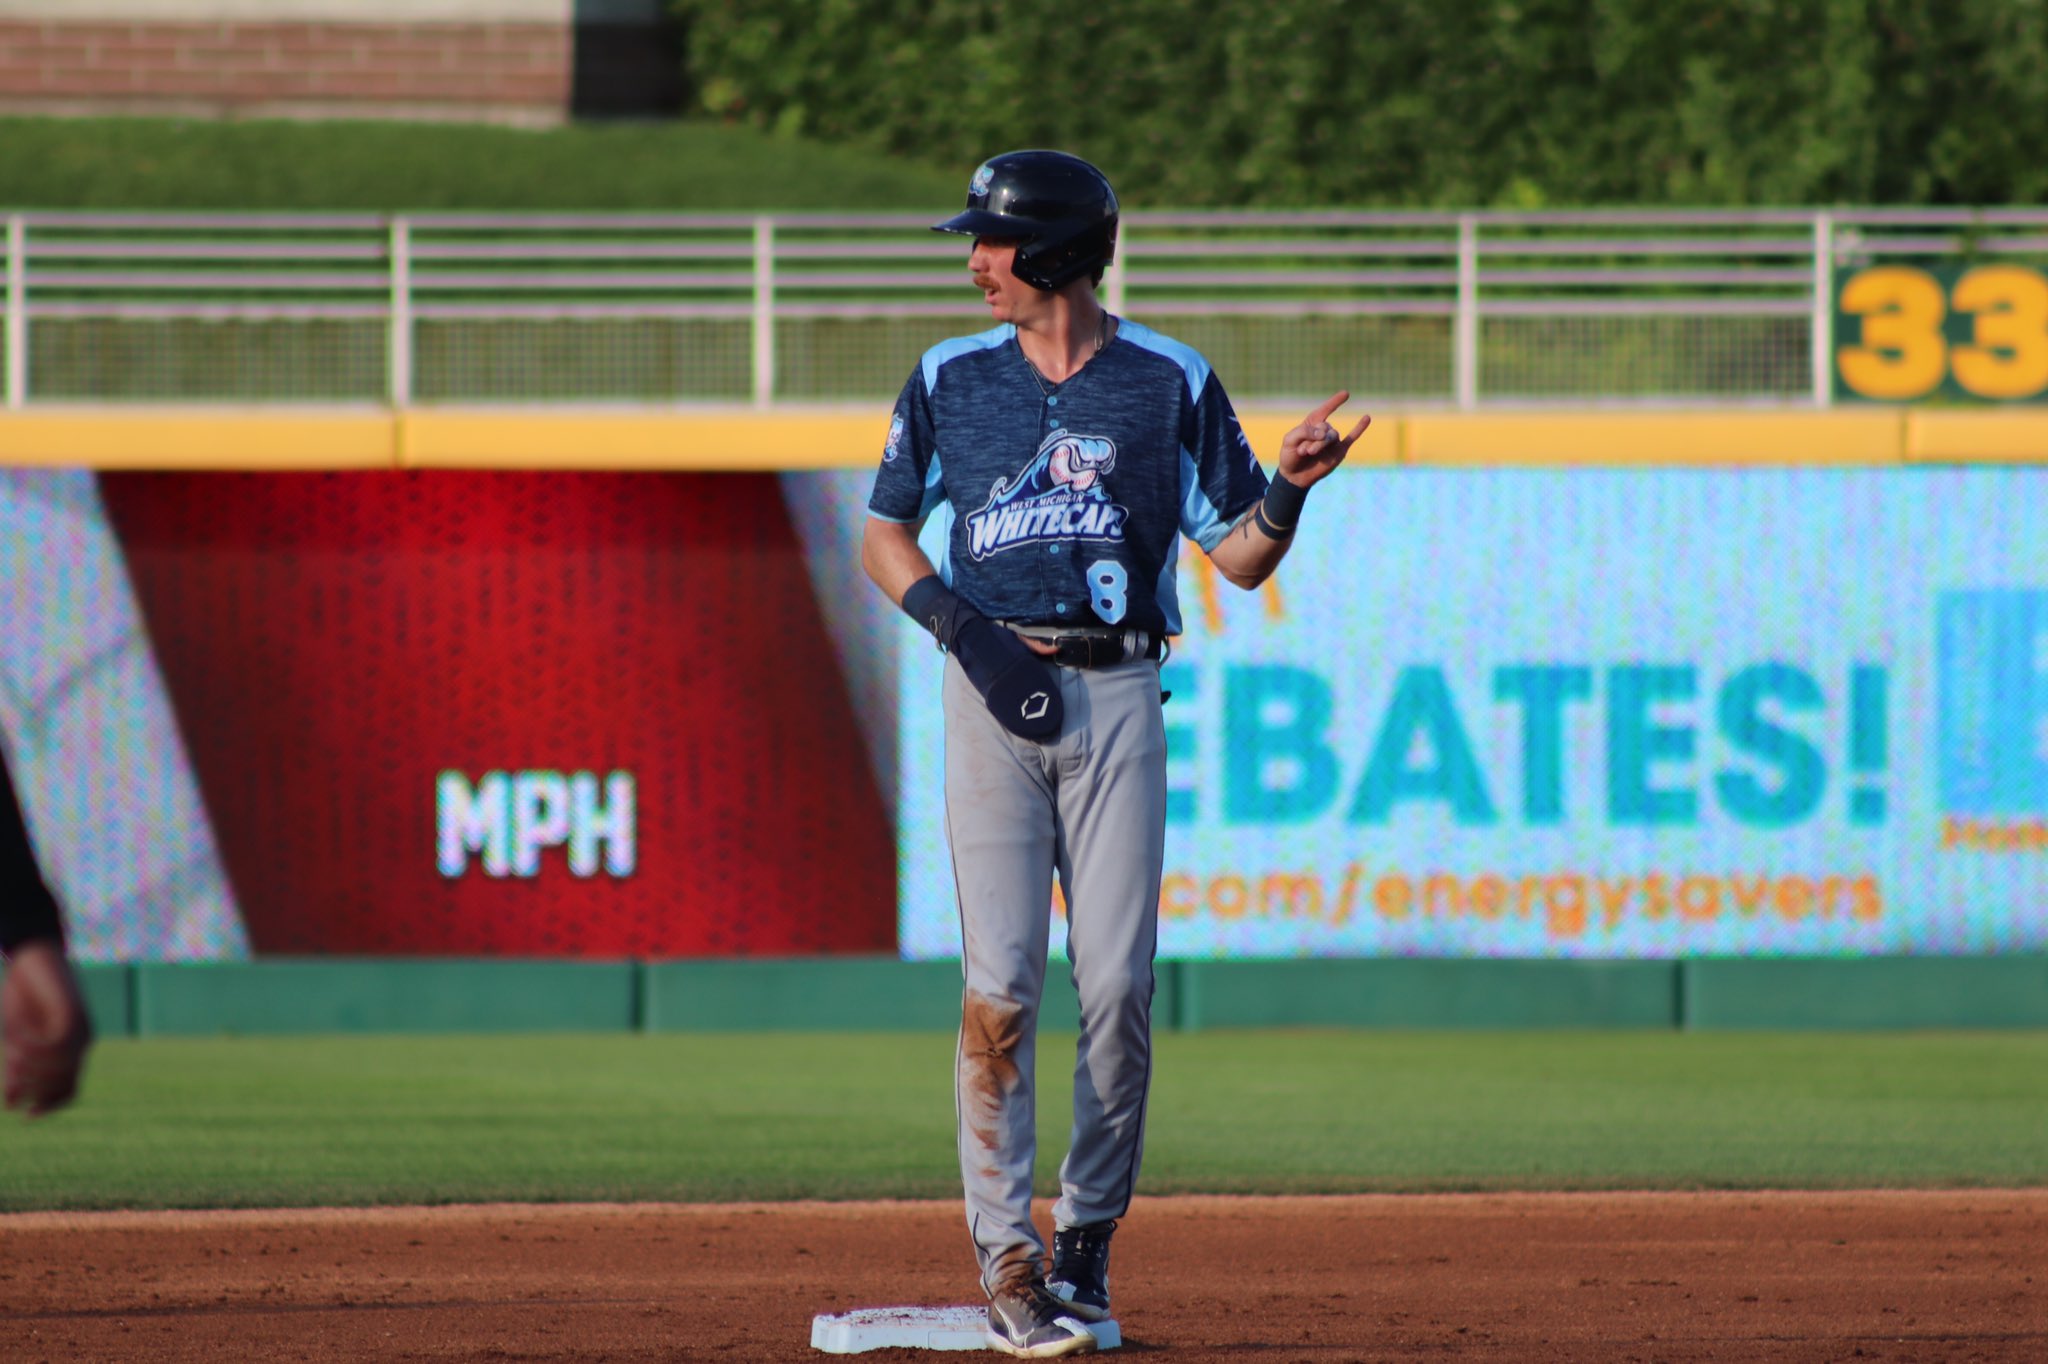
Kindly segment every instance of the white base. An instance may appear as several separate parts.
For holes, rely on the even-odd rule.
[[[985,1336],[987,1313],[983,1306],[870,1308],[813,1317],[811,1347],[825,1353],[849,1354],[887,1348],[906,1348],[955,1351],[989,1351]],[[1096,1338],[1098,1351],[1118,1348],[1121,1344],[1120,1329],[1114,1320],[1089,1323],[1089,1329]]]

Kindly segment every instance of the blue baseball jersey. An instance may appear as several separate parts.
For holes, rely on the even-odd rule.
[[[1176,587],[1177,532],[1210,551],[1266,490],[1267,482],[1224,390],[1199,352],[1136,323],[1120,321],[1113,341],[1062,384],[1047,384],[1028,364],[1010,324],[928,349],[898,400],[868,506],[872,516],[917,525],[934,513],[946,518],[939,570],[944,581],[984,615],[1025,625],[1113,625],[1171,635],[1182,630]]]

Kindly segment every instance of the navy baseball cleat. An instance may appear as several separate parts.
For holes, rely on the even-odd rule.
[[[1054,1295],[1063,1300],[1074,1315],[1088,1321],[1100,1321],[1110,1317],[1107,1267],[1110,1237],[1117,1225],[1113,1220],[1072,1228],[1056,1228],[1052,1267],[1047,1286]]]
[[[992,1295],[988,1311],[987,1343],[994,1349],[1016,1357],[1047,1358],[1090,1352],[1097,1348],[1097,1339],[1067,1304],[1052,1294],[1043,1279],[1034,1277],[1003,1286]]]

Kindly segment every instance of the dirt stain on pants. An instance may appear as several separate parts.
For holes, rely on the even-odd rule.
[[[969,989],[963,993],[957,1092],[961,1119],[983,1159],[973,1173],[981,1179],[983,1195],[1006,1200],[1016,1169],[1028,1169],[1032,1158],[1029,1114],[1023,1109],[1023,1078],[1017,1055],[1028,1033],[1025,1006]],[[993,1287],[1029,1279],[1043,1270],[1029,1243],[986,1250],[985,1283]],[[1018,1150],[1019,1133],[1025,1144]]]
[[[1004,1144],[1000,1122],[1011,1098],[1018,1092],[1022,1078],[1014,1055],[1023,1038],[1023,1006],[1011,1001],[995,999],[972,989],[964,991],[960,1059],[960,1091],[964,1118],[983,1149],[994,1153]]]

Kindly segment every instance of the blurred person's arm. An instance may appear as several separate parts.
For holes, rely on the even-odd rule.
[[[82,998],[67,956],[61,914],[37,866],[11,780],[0,765],[0,952],[7,960],[0,983],[0,1051],[4,1051],[4,1103],[35,1117],[59,1109],[73,1098],[92,1032]]]

